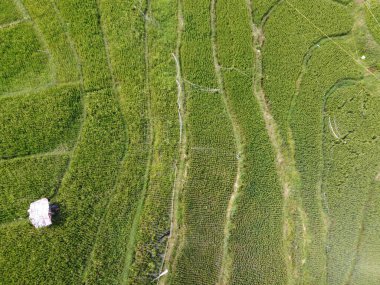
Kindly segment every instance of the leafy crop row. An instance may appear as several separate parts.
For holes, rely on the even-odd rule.
[[[43,44],[39,40],[31,23],[29,21],[15,26],[2,29],[0,29],[0,55],[0,94],[8,92],[18,91],[25,88],[34,88],[49,83],[51,79],[49,64],[49,56],[44,50]]]
[[[99,227],[97,237],[91,253],[83,279],[88,284],[113,284],[126,283],[128,278],[130,266],[134,252],[136,235],[142,204],[145,198],[144,191],[147,183],[146,170],[149,161],[150,145],[148,101],[149,95],[146,85],[145,71],[144,37],[144,22],[140,11],[144,11],[144,6],[137,8],[134,4],[122,1],[111,4],[107,1],[99,1],[99,7],[101,24],[108,47],[109,61],[116,88],[115,90],[122,112],[127,134],[126,151],[115,187],[112,191],[112,197],[104,214],[103,220]]]
[[[107,63],[106,48],[104,42],[102,28],[101,30],[99,19],[99,13],[96,0],[86,1],[67,0],[65,1],[57,1],[56,5],[66,24],[79,57],[79,61],[82,69],[84,85],[85,90],[96,90],[111,86],[111,75]]]
[[[331,42],[324,43],[321,48],[315,50],[308,64],[307,70],[300,86],[300,90],[291,113],[291,120],[290,125],[292,130],[295,147],[295,155],[296,165],[301,177],[301,195],[303,206],[308,216],[308,223],[306,224],[307,236],[309,241],[306,247],[305,266],[304,280],[314,283],[324,279],[326,275],[326,271],[331,269],[326,267],[325,245],[326,239],[326,223],[323,211],[322,197],[326,194],[322,194],[323,154],[322,146],[323,132],[323,113],[326,100],[326,95],[330,89],[342,78],[357,78],[361,76],[361,71],[349,55],[337,47],[337,43],[344,49],[350,51],[351,41],[345,42],[341,40],[335,40],[335,43]],[[334,282],[330,284],[338,284]]]
[[[243,153],[240,154],[243,160],[243,167],[241,171],[242,186],[239,190],[232,222],[229,246],[232,258],[232,268],[226,270],[232,270],[230,284],[286,284],[286,270],[284,252],[282,245],[283,234],[282,230],[283,218],[283,195],[277,177],[274,161],[274,155],[264,123],[261,110],[253,92],[252,80],[254,59],[250,21],[245,0],[224,0],[217,2],[217,36],[218,52],[223,75],[225,92],[242,136]]]
[[[158,0],[151,1],[146,20],[146,32],[148,48],[147,52],[149,67],[148,73],[151,113],[153,132],[153,142],[152,161],[149,173],[149,182],[143,209],[141,215],[137,237],[133,263],[132,262],[129,284],[147,284],[160,273],[161,266],[171,225],[171,209],[174,178],[178,149],[179,131],[177,101],[176,68],[172,54],[175,50],[177,21],[176,12],[176,1]]]
[[[217,281],[220,274],[223,252],[224,231],[227,207],[232,191],[237,169],[235,145],[232,126],[222,99],[222,93],[214,89],[218,89],[212,53],[210,34],[210,1],[183,1],[184,30],[180,49],[183,75],[185,82],[187,139],[189,148],[186,180],[182,195],[181,230],[180,238],[170,281],[174,284],[213,284]]]
[[[379,184],[377,178],[379,171],[378,159],[380,150],[377,139],[379,132],[375,126],[379,119],[378,110],[380,101],[377,96],[367,89],[366,84],[353,82],[350,86],[342,86],[330,92],[326,102],[324,124],[324,145],[325,165],[323,189],[325,196],[325,205],[329,220],[329,230],[327,248],[328,284],[346,283],[355,275],[353,284],[374,284],[379,280],[377,276],[368,276],[366,265],[379,259],[378,247],[380,242],[374,233],[374,229],[378,227],[379,214],[375,205],[378,201]],[[367,248],[364,254],[363,248]],[[371,253],[367,249],[372,248]],[[359,179],[357,173],[361,174]]]
[[[51,60],[54,67],[54,73],[56,71],[57,83],[75,81],[79,80],[79,72],[73,48],[70,44],[70,39],[66,32],[67,28],[62,21],[58,11],[52,1],[46,0],[39,1],[25,0],[24,4],[28,11],[33,21],[35,22],[47,43],[48,48],[51,55]]]
[[[81,92],[77,87],[66,87],[54,88],[28,95],[22,96],[0,98],[0,139],[0,158],[7,158],[38,153],[56,150],[67,150],[72,147],[77,135],[79,127],[81,110]]]
[[[264,28],[265,42],[263,49],[263,59],[264,79],[263,83],[266,96],[271,107],[272,113],[280,128],[282,136],[286,139],[287,131],[288,110],[290,110],[292,98],[296,90],[296,81],[301,71],[304,58],[310,48],[317,43],[320,38],[333,35],[337,35],[346,33],[350,31],[352,25],[352,21],[347,8],[339,4],[329,0],[323,0],[314,2],[299,0],[290,0],[283,2],[270,16]]]
[[[42,197],[52,197],[59,186],[60,180],[66,168],[68,161],[68,155],[51,155],[47,156],[40,156],[0,161],[0,224],[6,222],[14,221],[22,218],[26,218],[29,203]]]

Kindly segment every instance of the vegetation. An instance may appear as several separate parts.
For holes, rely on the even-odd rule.
[[[184,27],[190,27],[184,30],[181,45],[182,67],[185,83],[188,143],[189,147],[187,173],[187,178],[184,186],[182,200],[183,230],[181,243],[178,250],[174,269],[172,284],[192,284],[196,283],[209,284],[215,283],[218,279],[223,252],[223,236],[225,217],[229,199],[233,189],[234,180],[236,175],[236,156],[235,145],[231,121],[228,116],[226,107],[223,102],[221,90],[213,90],[218,89],[213,60],[211,42],[209,38],[210,30],[210,16],[209,3],[202,1],[183,2]]]
[[[11,0],[2,0],[0,4],[0,12],[1,10],[0,19],[0,25],[7,24],[20,19],[22,17],[21,16],[19,12],[14,5],[13,1]]]
[[[271,107],[272,113],[279,125],[282,135],[286,140],[288,112],[292,107],[292,99],[296,91],[296,84],[306,56],[311,48],[319,43],[322,38],[346,34],[350,31],[353,24],[348,8],[341,5],[333,1],[325,0],[311,3],[303,0],[282,1],[270,16],[264,28],[265,42],[262,52],[263,56],[264,79],[263,84],[266,96]],[[302,34],[300,37],[293,37],[289,35]]]
[[[78,87],[72,86],[73,87],[55,88],[21,97],[17,96],[6,97],[0,98],[0,124],[2,127],[0,130],[0,158],[9,158],[51,151],[63,151],[71,149],[76,139],[79,127],[81,110],[81,93]]]
[[[27,215],[27,210],[31,201],[36,200],[42,197],[52,197],[59,187],[59,183],[67,166],[69,156],[66,154],[54,154],[45,156],[33,156],[25,158],[19,158],[8,160],[2,160],[0,163],[0,198],[2,202],[0,206],[0,224],[7,222],[17,221],[19,219],[25,219]]]
[[[234,115],[235,121],[242,136],[242,154],[241,185],[235,207],[231,227],[230,246],[231,256],[233,260],[231,267],[231,284],[284,284],[286,279],[282,242],[282,219],[283,198],[279,182],[276,178],[275,159],[262,116],[262,112],[253,92],[253,78],[254,58],[250,20],[245,2],[240,0],[233,1],[218,1],[216,10],[217,18],[217,38],[218,52],[222,69],[225,93]],[[235,25],[235,23],[240,21],[241,25]],[[255,266],[260,263],[260,267]]]
[[[107,63],[106,47],[104,41],[103,32],[100,26],[99,17],[100,17],[97,5],[97,1],[93,0],[85,1],[68,0],[66,1],[56,1],[56,8],[64,20],[64,21],[68,28],[69,33],[77,52],[81,66],[83,75],[83,82],[85,90],[96,90],[111,86],[111,75]],[[57,45],[57,42],[52,39],[51,42]],[[54,11],[51,6],[50,10]]]
[[[67,28],[63,22],[62,17],[54,2],[46,0],[39,1],[37,6],[34,0],[25,0],[24,3],[32,19],[45,39],[51,59],[51,63],[54,67],[55,79],[57,83],[66,82],[79,81],[79,68],[78,68],[76,55],[73,49],[74,48],[73,43],[67,32]]]
[[[300,91],[296,99],[291,116],[291,126],[295,147],[295,157],[297,168],[300,174],[302,191],[300,193],[303,207],[308,215],[308,220],[307,222],[309,243],[306,245],[305,254],[306,261],[303,266],[310,272],[304,278],[310,282],[316,282],[325,271],[326,258],[324,255],[324,243],[326,227],[322,210],[322,202],[321,200],[324,195],[321,189],[323,173],[323,152],[322,148],[323,134],[323,112],[328,95],[332,88],[345,83],[344,78],[351,79],[361,78],[361,69],[353,64],[352,57],[341,50],[337,51],[336,46],[332,41],[323,44],[321,49],[316,49],[308,64],[308,68],[300,86]],[[344,50],[349,50],[352,43],[339,40],[335,40]]]
[[[0,284],[219,284],[253,284],[374,285],[380,283],[379,194],[379,92],[380,24],[377,19],[380,12],[378,1],[322,0],[208,0],[145,0],[141,1],[71,0],[2,0],[0,7]],[[45,196],[62,209],[49,228],[35,229],[29,224],[27,210],[30,203]]]
[[[48,62],[50,57],[44,48],[43,44],[38,38],[30,22],[20,23],[15,29],[15,26],[0,29],[0,52],[1,56],[0,75],[0,96],[5,93],[17,91],[24,89],[28,89],[35,88],[41,85],[45,85],[51,81],[50,71]]]

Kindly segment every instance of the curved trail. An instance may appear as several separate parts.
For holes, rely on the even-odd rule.
[[[161,268],[159,274],[163,271],[164,265],[172,270],[171,266],[176,263],[171,260],[176,249],[181,246],[180,235],[180,231],[178,217],[180,209],[180,193],[183,188],[185,180],[187,167],[186,162],[187,143],[186,128],[186,115],[184,79],[182,77],[180,58],[180,52],[182,35],[184,27],[184,21],[182,11],[182,0],[178,0],[177,12],[178,16],[177,27],[177,39],[175,53],[172,54],[176,65],[177,100],[179,125],[180,126],[179,133],[179,144],[178,142],[179,161],[176,161],[175,170],[176,170],[173,188],[172,199],[172,205],[170,218],[171,222],[170,229],[170,233],[165,251]],[[157,284],[166,284],[167,276],[157,279]]]
[[[228,284],[230,279],[232,259],[228,250],[228,241],[230,234],[232,210],[235,204],[235,203],[241,183],[241,173],[243,166],[243,160],[241,156],[243,153],[243,149],[241,135],[238,125],[232,114],[231,105],[230,107],[225,93],[222,73],[218,58],[217,42],[216,35],[216,23],[217,19],[216,10],[216,0],[211,0],[210,11],[211,39],[212,53],[216,78],[225,109],[232,126],[237,154],[238,159],[235,180],[232,193],[230,197],[226,211],[226,216],[225,220],[222,263],[220,270],[219,279],[217,284]]]
[[[17,26],[17,25],[25,22],[32,21],[28,18],[24,18],[11,22],[3,24],[0,25],[0,30],[5,29],[11,28]]]

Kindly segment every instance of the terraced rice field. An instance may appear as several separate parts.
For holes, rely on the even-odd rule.
[[[378,285],[380,281],[380,3],[376,0],[117,0],[0,0],[0,284],[144,284],[177,285],[197,284],[318,285]],[[49,228],[35,229],[29,222],[27,212],[30,203],[43,197],[59,205],[61,210]]]

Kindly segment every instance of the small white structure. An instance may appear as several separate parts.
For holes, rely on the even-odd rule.
[[[31,203],[28,211],[29,213],[29,219],[33,225],[37,228],[44,227],[46,227],[52,224],[51,218],[51,214],[49,204],[49,202],[47,198],[43,198],[41,199]]]
[[[365,54],[364,56],[363,54],[361,57],[362,60],[365,60],[366,58]]]
[[[157,280],[161,277],[167,274],[168,273],[168,269],[164,270],[158,277],[156,277],[153,281]]]

